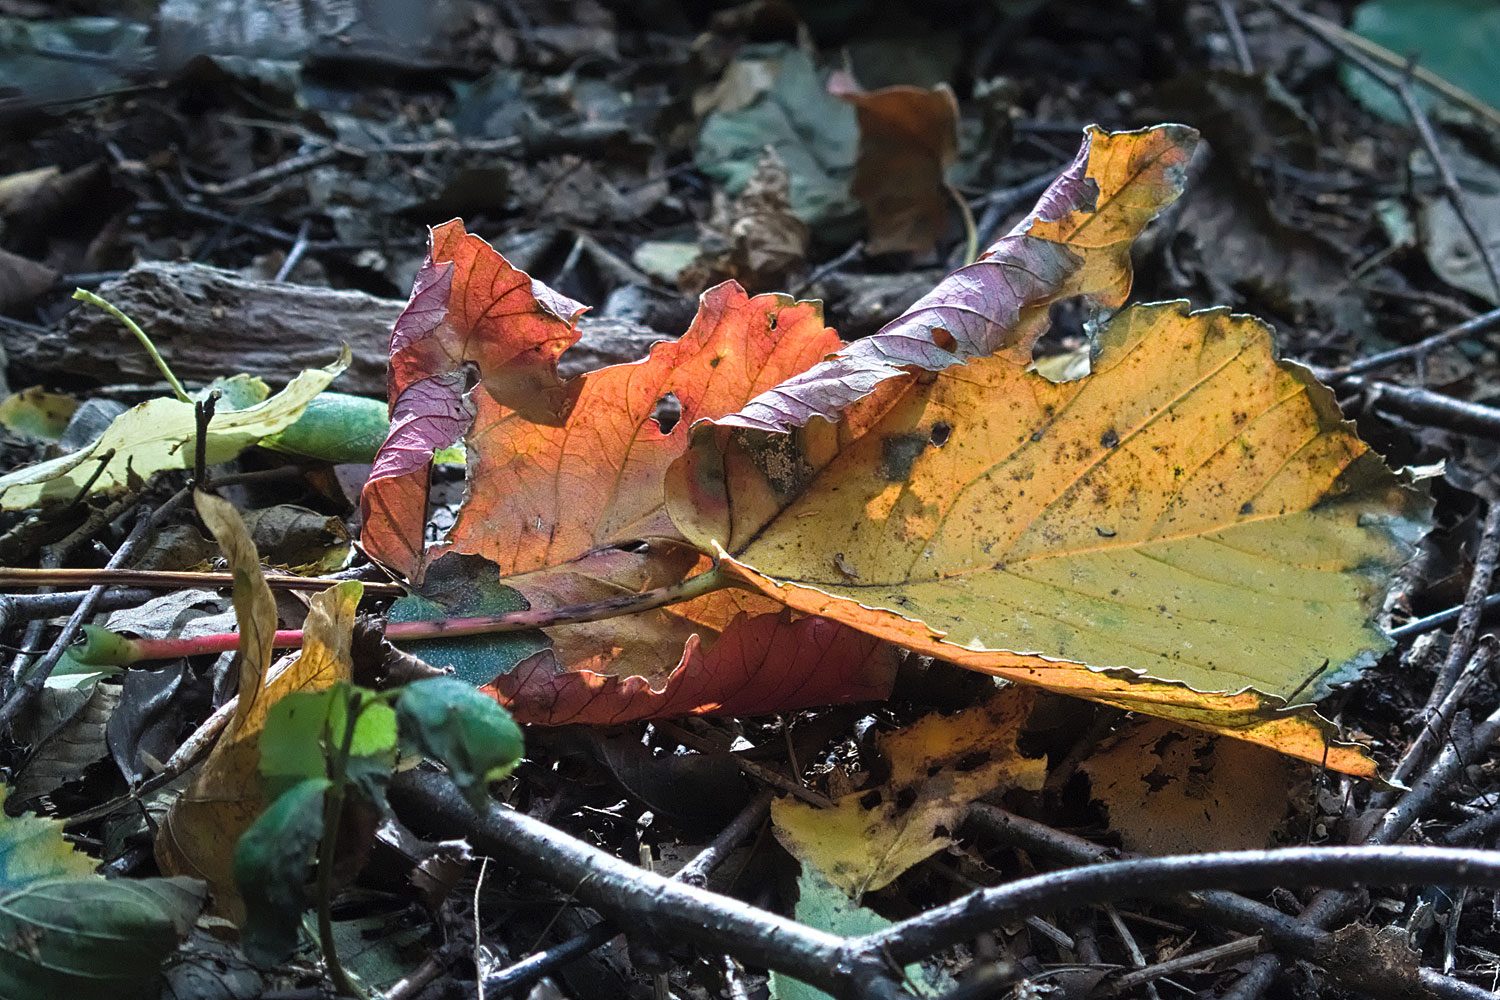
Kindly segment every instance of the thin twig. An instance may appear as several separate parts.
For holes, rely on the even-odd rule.
[[[1304,28],[1317,34],[1331,48],[1336,40],[1394,71],[1404,73],[1409,69],[1416,80],[1453,103],[1489,121],[1492,126],[1500,126],[1500,111],[1472,94],[1424,67],[1410,67],[1410,61],[1383,46],[1316,14],[1299,11]]]
[[[1408,80],[1414,69],[1409,63],[1401,72],[1394,72],[1381,65],[1361,48],[1352,44],[1341,34],[1328,30],[1328,22],[1314,18],[1298,9],[1286,0],[1262,0],[1283,16],[1312,34],[1349,61],[1354,63],[1395,94],[1407,112],[1437,172],[1441,186],[1460,223],[1473,243],[1496,293],[1500,296],[1500,262],[1474,222],[1472,211],[1432,127],[1430,120],[1415,98]]]
[[[103,585],[92,588],[74,610],[46,654],[17,679],[17,684],[0,707],[0,732],[7,731],[14,718],[31,700],[42,687],[81,628],[94,614],[96,604],[105,591]],[[150,528],[151,520],[142,507],[131,530],[109,561],[111,567],[120,565],[132,558],[135,549]]]
[[[400,774],[392,781],[390,799],[399,816],[420,833],[467,837],[476,850],[500,857],[529,874],[576,893],[581,902],[649,938],[699,947],[784,973],[838,996],[891,1000],[902,995],[891,960],[899,965],[916,961],[996,927],[1010,918],[1135,897],[1154,897],[1229,887],[1264,889],[1287,884],[1355,885],[1430,882],[1500,888],[1500,852],[1420,847],[1341,847],[1231,852],[1124,861],[1048,873],[975,893],[874,934],[850,940],[816,930],[736,900],[648,873],[519,812],[496,805],[477,815],[447,777],[416,769]]]
[[[1425,709],[1431,711],[1446,698],[1456,681],[1461,670],[1473,651],[1484,609],[1484,601],[1490,591],[1497,564],[1500,560],[1500,502],[1489,502],[1474,562],[1474,566],[1465,595],[1462,611],[1444,662],[1439,671]]]
[[[1166,903],[1202,922],[1206,920],[1236,931],[1261,935],[1275,948],[1299,958],[1325,964],[1334,948],[1334,936],[1266,905],[1225,890],[1211,890],[1167,899]],[[976,804],[969,809],[968,821],[993,837],[1036,854],[1081,866],[1117,858],[1118,852],[986,804]],[[1362,961],[1354,955],[1352,961],[1328,965],[1334,980],[1354,989],[1378,986],[1388,990],[1391,985],[1374,960]],[[1428,996],[1448,1000],[1473,1000],[1477,992],[1467,983],[1422,968],[1417,986]],[[1362,975],[1376,976],[1376,981],[1366,981]]]
[[[187,182],[198,192],[220,197],[235,194],[258,186],[280,180],[335,161],[344,157],[360,159],[378,155],[418,156],[446,152],[499,153],[517,150],[523,143],[519,136],[489,140],[465,140],[443,139],[424,142],[391,143],[362,148],[335,143],[317,151],[288,158],[270,166],[222,183]]]
[[[1368,407],[1388,412],[1424,425],[1440,427],[1493,440],[1500,440],[1500,409],[1450,397],[1425,389],[1382,382],[1367,382],[1360,376],[1350,376],[1343,381],[1343,386],[1352,390],[1367,390],[1366,403]]]
[[[1458,619],[1468,604],[1449,608],[1391,629],[1387,632],[1392,639],[1399,642],[1407,638],[1425,633],[1444,626]],[[1482,608],[1487,611],[1500,605],[1500,594],[1492,594],[1483,599]]]
[[[1318,372],[1321,380],[1328,381],[1363,373],[1399,361],[1423,356],[1444,345],[1473,338],[1500,327],[1500,307],[1463,322],[1449,329],[1412,344],[1359,359],[1339,367]]]
[[[1426,721],[1389,778],[1392,784],[1405,784],[1420,766],[1426,762],[1437,742],[1446,737],[1452,721],[1470,688],[1478,679],[1486,674],[1497,649],[1497,642],[1493,636],[1487,635],[1480,640],[1477,648],[1443,698],[1433,709],[1424,712]],[[1439,690],[1435,684],[1434,694]]]
[[[272,279],[273,283],[279,283],[285,281],[306,251],[308,244],[308,238],[311,226],[310,220],[304,219],[298,229],[295,242],[287,253],[285,258]],[[484,1000],[481,994],[480,1000]]]
[[[1104,996],[1116,996],[1133,988],[1181,971],[1204,967],[1225,960],[1238,960],[1262,950],[1264,940],[1257,934],[1187,954],[1127,973],[1106,982],[1100,994]]]
[[[76,586],[81,585],[130,586],[153,589],[174,589],[183,588],[218,589],[233,586],[233,574],[227,572],[164,571],[117,569],[79,568],[42,569],[0,567],[0,587]],[[265,574],[266,583],[273,589],[294,590],[322,590],[345,581],[335,578],[298,576],[287,574]],[[389,583],[365,582],[366,593],[384,596],[404,596],[407,592],[403,586]]]
[[[663,733],[684,746],[705,754],[727,757],[745,774],[767,785],[799,799],[818,808],[832,808],[833,802],[825,796],[778,772],[735,754],[710,739],[691,732],[671,722],[659,721],[653,724]]]
[[[1249,75],[1256,71],[1248,44],[1231,0],[1216,0],[1217,7],[1224,22],[1240,72]]]

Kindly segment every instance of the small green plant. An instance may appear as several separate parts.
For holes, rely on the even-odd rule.
[[[367,995],[339,963],[332,930],[331,904],[335,886],[335,853],[341,819],[352,804],[384,811],[386,785],[402,749],[441,761],[458,787],[477,810],[488,800],[487,783],[505,776],[523,756],[522,732],[504,709],[463,681],[439,676],[382,693],[341,681],[322,691],[290,693],[271,707],[261,739],[260,773],[271,805],[240,838],[234,856],[234,876],[247,910],[242,943],[248,956],[260,964],[282,962],[296,949],[302,916],[310,908],[316,908],[319,939],[330,976],[338,991],[361,998]]]

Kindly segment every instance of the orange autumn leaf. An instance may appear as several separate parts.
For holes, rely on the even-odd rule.
[[[704,292],[696,318],[681,339],[656,344],[647,358],[582,374],[565,385],[557,423],[538,422],[527,413],[503,406],[488,394],[477,396],[475,427],[468,437],[468,495],[443,548],[487,557],[509,575],[570,559],[599,546],[626,540],[678,536],[663,510],[663,476],[668,465],[684,451],[692,422],[732,413],[754,397],[814,365],[843,344],[823,323],[818,305],[769,294],[749,297],[739,285],[728,281]],[[681,407],[681,418],[665,433],[653,418],[659,399],[672,393]]]
[[[682,543],[663,507],[663,473],[685,448],[693,420],[724,415],[837,350],[842,342],[823,324],[818,306],[775,295],[750,296],[731,282],[703,294],[698,315],[682,339],[657,344],[646,359],[590,372],[564,383],[555,376],[558,323],[550,294],[531,281],[534,306],[522,315],[529,333],[518,341],[505,324],[470,321],[503,274],[515,296],[518,278],[495,250],[470,235],[460,244],[477,252],[446,281],[422,276],[393,339],[393,431],[377,462],[415,470],[374,479],[366,490],[366,509],[388,515],[365,543],[373,554],[418,580],[444,553],[479,555],[495,564],[494,572],[532,607],[569,606],[678,583],[703,557]],[[523,721],[553,723],[633,719],[665,714],[766,711],[885,696],[895,675],[896,650],[850,628],[790,615],[776,602],[743,592],[714,594],[670,608],[603,622],[546,629],[551,648],[514,666],[498,662],[492,691]],[[430,451],[461,435],[467,447],[467,496],[446,539],[421,547]],[[660,400],[671,394],[683,416],[665,432],[654,418]],[[451,224],[434,231],[434,260],[451,247]],[[524,386],[547,388],[545,407],[515,392]],[[430,328],[437,343],[425,346],[408,332]],[[464,394],[471,369],[478,384]]]
[[[413,294],[392,332],[389,380],[391,427],[362,495],[362,546],[372,556],[415,580],[421,577],[429,473],[434,452],[457,442],[471,425],[475,403],[485,401],[518,409],[537,421],[559,420],[565,395],[555,367],[558,356],[579,338],[574,322],[586,307],[557,293],[512,266],[479,237],[466,234],[461,220],[453,220],[430,230],[430,250],[414,282]],[[472,392],[466,391],[471,369],[477,371],[478,383]]]
[[[944,175],[957,158],[959,107],[951,89],[943,84],[933,88],[894,86],[863,92],[851,74],[840,70],[829,77],[828,90],[854,106],[859,130],[859,145],[850,192],[865,208],[869,233],[866,251],[875,255],[898,252],[924,253],[931,251],[944,230],[952,203]]]

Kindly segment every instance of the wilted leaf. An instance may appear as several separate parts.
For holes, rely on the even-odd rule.
[[[900,652],[888,643],[824,618],[799,616],[753,595],[723,593],[625,618],[547,629],[554,646],[527,657],[488,685],[523,723],[616,725],[635,720],[697,714],[752,715],[845,702],[885,699],[894,680]],[[546,589],[555,601],[571,601],[562,594],[601,600],[624,592],[616,582],[627,575],[617,566],[596,577],[600,563],[634,562],[650,556],[607,549],[565,566],[509,579],[509,583],[534,596]]]
[[[865,208],[868,228],[867,252],[874,254],[901,252],[925,253],[932,250],[945,226],[952,203],[944,176],[957,157],[959,107],[951,89],[942,83],[936,87],[892,86],[864,93],[851,74],[838,70],[829,78],[829,91],[855,106],[859,132],[859,147],[850,191]]]
[[[1493,107],[1500,106],[1500,10],[1488,0],[1368,0],[1355,8],[1350,26],[1355,32],[1406,58],[1411,59]],[[1345,86],[1365,107],[1390,121],[1404,123],[1409,119],[1399,99],[1384,85],[1351,63],[1345,62],[1340,67]],[[1429,108],[1437,98],[1422,85],[1413,84],[1414,97]]]
[[[556,423],[540,422],[476,392],[477,419],[468,441],[469,493],[447,541],[453,550],[482,555],[498,564],[502,574],[523,572],[569,559],[611,542],[658,537],[679,537],[663,510],[663,476],[668,465],[684,450],[693,421],[726,415],[837,349],[841,342],[823,323],[816,303],[796,303],[781,295],[748,296],[739,286],[729,282],[704,292],[695,321],[679,341],[656,343],[647,359],[588,372],[566,383]],[[681,406],[681,418],[665,433],[652,418],[659,400],[672,393]]]
[[[1079,768],[1089,776],[1091,795],[1107,807],[1111,831],[1119,833],[1126,849],[1157,855],[1265,848],[1286,813],[1293,768],[1287,758],[1262,747],[1181,728],[1153,719],[1142,719],[1127,727],[1115,741],[1089,757]]]
[[[699,251],[671,277],[683,290],[696,293],[725,280],[733,280],[752,291],[766,291],[781,287],[788,276],[805,262],[810,236],[808,226],[791,211],[788,174],[773,146],[767,146],[744,190],[732,201],[721,191],[715,191],[710,222],[700,228]]]
[[[246,953],[256,964],[269,965],[286,959],[298,944],[301,916],[311,903],[307,889],[314,851],[322,836],[324,824],[324,799],[332,783],[324,777],[302,780],[279,795],[238,840],[233,862],[234,880],[244,901],[245,918],[242,942]]]
[[[170,398],[157,398],[138,405],[115,419],[96,442],[81,450],[0,476],[0,509],[16,510],[75,497],[96,473],[89,494],[116,492],[127,488],[133,478],[140,479],[162,470],[189,468],[193,463],[197,427],[193,404]],[[273,397],[242,409],[217,406],[206,435],[205,461],[211,465],[228,461],[262,438],[292,425],[310,401],[348,365],[349,353],[346,347],[340,360],[325,368],[305,371]]]
[[[558,356],[579,338],[574,321],[585,308],[515,269],[479,237],[466,234],[462,222],[453,220],[431,230],[429,253],[414,283],[413,293],[392,332],[389,383],[391,429],[363,493],[363,543],[371,553],[415,580],[420,577],[428,475],[433,453],[456,442],[471,426],[475,402],[484,400],[543,422],[560,420],[564,389],[555,369]],[[478,370],[479,383],[472,394],[466,392],[470,364]]]
[[[786,432],[819,416],[828,420],[849,419],[846,410],[888,380],[904,377],[912,367],[937,372],[971,358],[1001,353],[1023,364],[1030,360],[1032,344],[1046,327],[1048,306],[1061,299],[1083,294],[1102,307],[1123,304],[1131,284],[1130,245],[1146,223],[1181,194],[1186,164],[1196,142],[1196,132],[1183,126],[1161,126],[1138,132],[1109,133],[1091,127],[1075,161],[1044,193],[1031,215],[972,264],[953,272],[900,316],[872,336],[853,342],[828,360],[777,386],[720,423],[732,426]]]
[[[46,392],[41,386],[33,386],[0,400],[0,426],[14,434],[40,441],[55,441],[60,438],[78,405],[78,401],[69,396]]]
[[[1298,366],[1275,361],[1269,329],[1254,319],[1170,304],[1127,309],[1098,336],[1092,375],[1057,385],[1001,356],[977,359],[924,380],[911,376],[852,440],[832,442],[818,425],[789,436],[704,425],[688,458],[673,470],[672,514],[704,545],[723,545],[731,570],[793,608],[830,617],[965,667],[1239,735],[1321,763],[1325,741],[1315,728],[1270,711],[1287,699],[1309,701],[1372,662],[1390,643],[1372,623],[1389,578],[1426,526],[1426,507],[1342,421],[1332,394]],[[1371,774],[1369,761],[1334,748],[1328,766]]]
[[[442,552],[480,555],[497,566],[467,569],[454,597],[400,601],[393,620],[428,619],[580,604],[670,585],[701,566],[700,554],[682,544],[663,507],[662,475],[687,444],[690,422],[730,412],[836,349],[840,342],[823,324],[816,305],[773,295],[751,297],[729,282],[704,293],[697,318],[681,340],[657,344],[645,360],[590,372],[564,384],[552,418],[504,406],[485,390],[470,393],[478,417],[467,439],[469,491],[445,545],[431,548],[412,563],[424,577]],[[754,596],[712,595],[674,607],[606,622],[547,629],[550,649],[539,649],[533,635],[482,636],[402,646],[479,684],[489,683],[524,722],[620,722],[666,714],[771,711],[831,702],[884,697],[894,676],[896,652],[855,632],[792,620],[777,604]],[[468,343],[482,380],[507,381],[505,354],[484,343],[499,332],[484,329]],[[405,544],[420,542],[420,532],[403,539],[366,530],[364,545],[378,558],[400,565]],[[668,432],[653,419],[659,401],[671,393],[683,414]],[[412,508],[425,510],[426,472],[399,487],[424,493]],[[470,295],[456,280],[448,293],[456,300]]]
[[[789,797],[772,802],[772,821],[778,839],[794,856],[819,870],[835,885],[857,901],[864,893],[882,888],[912,866],[949,845],[969,804],[980,796],[1016,787],[1037,792],[1045,777],[1045,760],[1022,757],[1015,742],[1035,700],[1034,692],[1013,686],[996,693],[989,701],[951,716],[930,715],[899,731],[880,736],[877,747],[890,766],[890,777],[883,785],[839,797],[832,808],[819,809]]]
[[[173,803],[154,841],[157,861],[164,872],[194,875],[208,882],[214,894],[214,912],[238,923],[245,913],[233,880],[233,854],[240,835],[255,821],[266,805],[259,781],[259,740],[270,706],[286,694],[298,690],[320,690],[351,675],[350,646],[354,614],[363,587],[357,582],[342,583],[312,597],[305,626],[303,650],[286,660],[280,670],[271,674],[271,643],[276,624],[274,600],[260,573],[258,556],[241,519],[230,504],[205,494],[198,494],[199,511],[224,550],[235,578],[234,598],[242,636],[239,672],[239,699],[234,716],[187,790]]]
[[[0,996],[10,1000],[37,998],[68,998],[72,1000],[125,1000],[158,996],[161,966],[192,926],[205,901],[206,889],[201,882],[185,878],[111,879],[91,878],[46,880],[0,896],[0,969]]]

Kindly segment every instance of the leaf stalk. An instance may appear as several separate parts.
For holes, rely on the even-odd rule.
[[[685,602],[736,584],[730,576],[718,567],[663,588],[584,604],[552,608],[531,609],[489,616],[387,623],[384,637],[396,642],[512,632],[596,621],[630,615]],[[134,663],[237,650],[240,644],[239,632],[214,634],[189,638],[132,639],[91,625],[85,629],[88,642],[72,651],[73,660],[89,666],[127,666]],[[303,643],[303,630],[277,630],[272,637],[275,648],[300,648]]]

